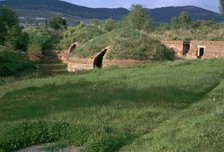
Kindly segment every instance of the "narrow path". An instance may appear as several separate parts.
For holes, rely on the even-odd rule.
[[[65,73],[67,72],[67,64],[59,63],[54,63],[52,64],[42,64],[38,65],[39,67],[39,71],[42,73],[40,74],[47,75],[53,75]]]

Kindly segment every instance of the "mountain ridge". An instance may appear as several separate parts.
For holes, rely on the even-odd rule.
[[[129,10],[125,8],[119,7],[121,8],[91,8],[74,4],[68,2],[57,0],[31,0],[33,1],[27,0],[8,0],[6,1],[0,1],[0,6],[7,6],[13,8],[17,13],[20,19],[28,20],[47,19],[51,17],[56,15],[61,16],[69,20],[79,19],[83,20],[96,19],[103,20],[111,17],[116,20],[120,20],[123,16],[128,14]],[[188,5],[190,6],[176,6],[164,7],[152,9],[147,9],[151,17],[156,23],[169,22],[173,16],[177,16],[183,11],[188,11],[193,20],[214,20],[218,22],[222,20],[221,14],[214,12],[198,7]]]
[[[169,22],[172,17],[177,16],[183,11],[187,11],[193,20],[209,20],[222,21],[222,17],[221,14],[195,6],[189,5],[185,6],[174,6],[164,7],[152,9],[148,9],[149,13],[152,17],[153,19],[156,15],[157,21],[158,22]],[[161,18],[164,20],[159,20]],[[170,13],[167,13],[168,12]]]

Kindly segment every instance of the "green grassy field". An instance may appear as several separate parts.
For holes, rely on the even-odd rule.
[[[41,143],[55,142],[59,145],[83,147],[83,151],[91,151],[102,152],[119,151],[123,152],[127,151],[166,152],[191,152],[195,151],[200,152],[224,152],[224,59],[210,59],[208,60],[178,61],[172,62],[155,63],[126,68],[111,68],[99,70],[87,71],[71,74],[61,74],[53,77],[29,79],[5,83],[0,86],[0,151],[9,151]]]

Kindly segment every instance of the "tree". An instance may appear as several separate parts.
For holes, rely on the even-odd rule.
[[[6,7],[2,7],[1,9],[0,7],[0,44],[3,45],[5,44],[6,40],[6,38],[9,34],[13,28],[16,29],[20,28],[19,27],[18,24],[18,18],[15,12],[11,9]]]
[[[110,18],[106,20],[103,26],[104,30],[109,31],[111,31],[116,28],[116,22],[111,18]]]
[[[167,23],[161,23],[159,27],[159,30],[164,31],[171,29],[170,28],[169,24]]]
[[[191,18],[188,12],[184,11],[182,11],[178,17],[172,17],[170,23],[172,29],[179,29],[177,28],[187,29],[191,26],[192,22]]]
[[[61,29],[63,29],[67,27],[67,25],[66,20],[58,16],[53,16],[55,17],[50,18],[48,22],[48,26],[56,30]]]
[[[75,26],[78,25],[82,24],[81,23],[79,19],[75,21]]]
[[[92,19],[91,21],[90,19],[89,25],[99,27],[97,28],[102,28],[105,22],[104,22],[101,20],[96,19]]]
[[[220,11],[223,17],[224,17],[224,0],[220,0]]]
[[[0,45],[5,45],[14,49],[19,49],[25,51],[27,47],[29,39],[28,35],[24,32],[22,32],[22,30],[19,24],[18,18],[15,12],[11,9],[6,7],[2,7],[1,9],[0,7]]]
[[[132,5],[130,9],[130,13],[126,16],[124,17],[122,21],[123,21],[123,26],[127,26],[130,27],[134,29],[140,30],[149,31],[154,29],[154,26],[152,21],[149,16],[147,11],[142,7],[144,6],[137,4],[139,5]]]
[[[27,50],[27,48],[30,38],[29,40],[29,36],[25,31],[24,33],[20,27],[14,27],[8,32],[8,36],[7,34],[5,44],[6,45],[14,49],[17,49],[25,51]]]
[[[224,14],[224,0],[220,0],[220,4],[221,6],[220,9],[223,16]]]
[[[176,29],[180,27],[180,26],[179,22],[178,17],[172,17],[170,23],[172,29]]]
[[[191,24],[192,21],[190,16],[188,12],[184,11],[182,11],[179,16],[178,19],[179,22],[182,29],[188,29]]]

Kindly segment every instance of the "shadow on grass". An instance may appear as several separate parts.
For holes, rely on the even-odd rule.
[[[139,90],[127,87],[125,83],[121,82],[95,82],[81,81],[78,83],[62,85],[58,86],[53,84],[51,85],[46,85],[42,87],[31,87],[24,89],[11,92],[6,94],[2,99],[0,106],[0,120],[7,120],[22,119],[35,118],[45,116],[53,112],[61,112],[73,110],[76,108],[80,108],[85,107],[85,108],[104,105],[105,106],[112,106],[123,105],[123,107],[128,106],[144,106],[148,105],[165,106],[171,106],[174,108],[185,108],[192,103],[196,102],[202,98],[218,84],[215,83],[204,89],[192,91],[181,89],[174,86],[158,86],[150,87],[145,89]]]

